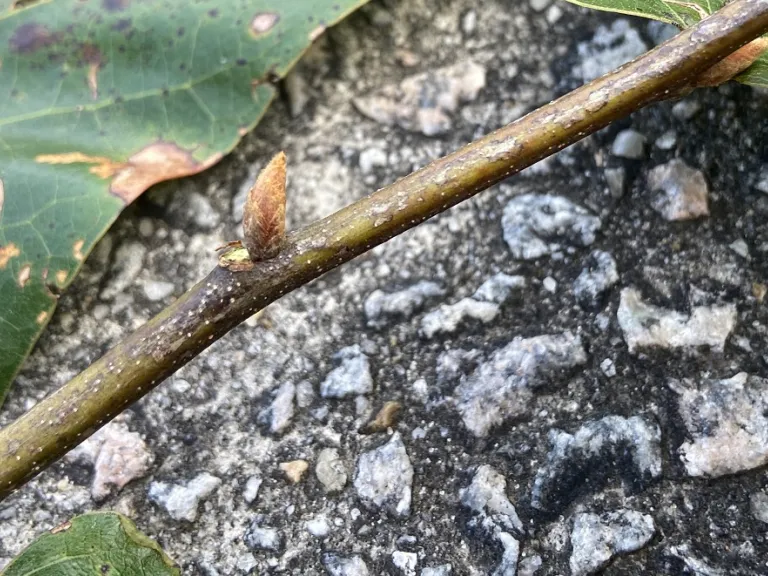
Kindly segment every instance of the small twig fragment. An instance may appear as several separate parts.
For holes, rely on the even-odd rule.
[[[275,156],[259,174],[254,184],[250,190],[245,204],[243,222],[244,244],[252,261],[260,261],[274,258],[281,250],[285,235],[286,173],[286,157],[283,151]]]
[[[387,401],[376,415],[375,419],[360,428],[358,433],[365,434],[372,434],[380,432],[384,432],[393,427],[397,422],[402,406],[399,402],[393,401]]]

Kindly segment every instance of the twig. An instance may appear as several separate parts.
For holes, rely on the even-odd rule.
[[[565,96],[431,164],[324,219],[288,235],[280,253],[273,259],[254,263],[253,269],[239,272],[218,266],[192,289],[76,377],[0,432],[0,501],[142,396],[236,325],[275,300],[345,262],[611,123],[650,103],[676,93],[719,60],[768,30],[768,0],[736,0],[715,14],[633,62]]]

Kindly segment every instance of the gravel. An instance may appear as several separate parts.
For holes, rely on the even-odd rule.
[[[66,459],[72,462],[81,462],[91,465],[94,471],[91,487],[91,495],[96,500],[102,500],[112,494],[114,489],[120,490],[133,480],[143,477],[149,472],[154,456],[138,433],[130,431],[125,423],[113,421],[66,455]]]
[[[738,473],[760,467],[768,463],[768,380],[742,372],[730,378],[718,380],[705,380],[697,385],[687,382],[674,381],[669,385],[679,395],[678,410],[691,440],[685,441],[679,448],[680,456],[688,475],[716,477]]]
[[[548,195],[525,194],[517,197],[510,201],[505,208],[502,220],[502,226],[504,238],[514,258],[526,260],[533,260],[571,246],[588,246],[594,242],[596,234],[601,226],[601,220],[582,207],[563,197]]]
[[[406,516],[410,514],[414,471],[404,445],[399,434],[395,433],[388,442],[373,450],[363,453],[358,460],[354,480],[354,487],[358,496],[365,505],[371,508],[382,508],[396,516]]]
[[[497,350],[458,386],[455,391],[457,407],[466,426],[475,436],[486,436],[494,426],[500,425],[506,420],[524,413],[536,387],[547,381],[560,371],[584,364],[588,358],[579,337],[567,332],[556,335],[545,335],[524,339],[518,337],[504,347]]]
[[[634,130],[628,129],[618,133],[612,145],[611,152],[614,156],[636,160],[642,159],[645,155],[645,136]]]
[[[261,525],[264,520],[262,516],[257,516],[250,524],[243,537],[244,542],[247,547],[253,550],[265,550],[275,552],[279,552],[283,546],[283,539],[278,530],[270,527],[266,527]]]
[[[385,125],[397,125],[407,130],[421,133],[426,136],[437,136],[449,132],[454,124],[450,115],[458,110],[459,104],[474,101],[486,84],[486,72],[483,66],[470,60],[432,71],[407,77],[398,85],[389,85],[367,96],[356,98],[353,102],[359,112],[370,119]]]
[[[333,553],[325,553],[322,558],[322,562],[328,575],[331,576],[368,576],[369,572],[366,564],[361,557],[356,555],[351,557],[343,557]]]
[[[655,525],[652,517],[633,510],[620,510],[599,515],[590,513],[584,513],[576,515],[571,535],[572,550],[569,561],[572,576],[581,576],[595,573],[608,564],[615,555],[629,553],[640,549],[650,541],[655,532]]]
[[[580,63],[574,67],[573,75],[586,82],[593,80],[611,71],[647,51],[648,47],[641,38],[639,33],[624,19],[617,19],[609,26],[599,26],[590,42],[581,42],[577,46]]]
[[[691,168],[683,160],[675,159],[667,163],[654,168],[649,172],[648,183],[650,190],[660,192],[652,201],[653,208],[669,221],[680,221],[709,216],[708,200],[709,194],[708,185],[702,171]]]
[[[194,523],[198,515],[198,506],[200,502],[208,498],[221,485],[221,479],[208,473],[202,473],[184,485],[172,484],[161,482],[152,482],[149,487],[148,494],[149,499],[163,507],[174,520],[183,520]]]
[[[522,532],[523,526],[514,507],[506,495],[506,481],[501,474],[488,465],[482,465],[477,470],[470,485],[459,493],[462,504],[478,515],[480,521],[474,522],[481,525],[492,534],[498,531],[515,531]]]
[[[445,295],[445,290],[438,284],[431,281],[421,281],[411,286],[397,292],[387,293],[377,289],[367,297],[364,304],[364,309],[369,325],[377,326],[383,325],[394,319],[407,319],[420,309],[430,300]]]
[[[616,261],[610,253],[600,250],[594,250],[587,260],[587,266],[582,271],[573,284],[574,295],[581,306],[595,308],[599,307],[606,292],[620,280]]]
[[[728,337],[736,326],[737,315],[734,305],[715,306],[698,306],[692,308],[690,316],[679,312],[658,307],[644,302],[639,292],[633,288],[626,288],[622,290],[617,317],[630,353],[643,349],[655,347],[672,349],[686,347],[708,346],[714,350],[722,352]]]
[[[341,364],[329,373],[320,385],[320,393],[323,398],[344,398],[352,395],[365,394],[373,391],[373,381],[370,370],[368,356],[362,352],[359,345],[354,345],[342,349],[333,356],[334,360]]]
[[[538,470],[531,493],[531,504],[534,508],[555,513],[567,506],[574,497],[574,491],[583,481],[583,477],[589,478],[592,485],[607,484],[617,473],[622,474],[626,487],[639,486],[661,475],[662,462],[660,445],[661,433],[657,425],[640,416],[625,417],[612,415],[585,423],[573,434],[560,430],[550,430],[549,437],[551,448],[544,465]]]
[[[345,466],[339,455],[338,450],[333,448],[324,448],[319,452],[315,469],[315,474],[327,492],[333,492],[342,490],[347,482],[347,474]]]

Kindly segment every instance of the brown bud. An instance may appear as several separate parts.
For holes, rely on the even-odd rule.
[[[768,38],[764,37],[760,37],[747,44],[723,59],[699,76],[693,84],[697,87],[702,87],[717,86],[733,78],[751,66],[768,48]]]
[[[283,244],[285,233],[286,177],[286,157],[283,151],[275,156],[259,174],[247,197],[244,209],[243,225],[244,235],[244,244],[252,261],[266,260],[277,256]]]

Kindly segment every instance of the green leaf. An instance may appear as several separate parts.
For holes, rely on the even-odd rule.
[[[118,576],[180,576],[180,570],[155,542],[137,530],[132,521],[125,517],[111,512],[104,512],[81,515],[41,536],[28,547],[2,572],[2,576],[107,576],[111,575]]]
[[[648,18],[657,20],[675,25],[682,29],[690,27],[727,4],[729,0],[566,0],[574,4],[589,8]],[[747,70],[735,78],[737,81],[750,85],[768,87],[768,52],[764,52]],[[768,38],[768,34],[763,37]]]
[[[155,182],[200,172],[218,161],[256,124],[276,92],[272,79],[283,76],[319,33],[367,0],[200,0],[167,0],[162,3],[145,0],[58,0],[15,6],[13,0],[0,0],[0,400],[53,312],[57,294],[71,283],[86,256],[123,208]]]

